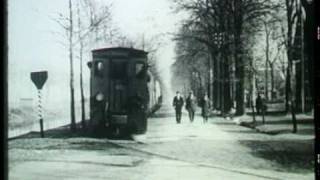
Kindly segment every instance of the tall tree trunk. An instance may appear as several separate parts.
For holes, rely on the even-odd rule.
[[[230,111],[231,107],[231,80],[230,76],[231,76],[229,68],[230,68],[231,64],[231,59],[230,55],[231,51],[230,43],[227,43],[231,41],[230,40],[229,36],[230,32],[232,33],[232,31],[229,30],[232,29],[231,23],[231,19],[232,17],[228,12],[228,17],[224,24],[225,29],[223,30],[227,33],[229,33],[225,36],[224,41],[226,42],[223,49],[224,65],[223,70],[224,68],[224,112],[227,113]]]
[[[252,107],[252,101],[253,93],[253,89],[254,83],[253,85],[254,79],[253,74],[254,76],[253,67],[253,58],[250,58],[249,61],[250,72],[249,75],[249,81],[250,83],[248,97],[249,95],[249,102],[246,102],[249,104],[245,106],[249,107],[248,108]]]
[[[265,99],[268,100],[269,100],[269,86],[268,88],[269,84],[269,74],[268,70],[269,72],[268,63],[266,60],[265,65],[265,88],[264,86],[265,90],[264,88]]]
[[[300,38],[300,44],[301,46],[300,50],[301,62],[301,74],[300,72],[301,80],[301,90],[300,94],[301,104],[301,112],[305,112],[305,77],[305,52],[304,47],[305,49],[304,42],[304,24],[302,14],[302,5],[300,2],[299,12],[299,16]]]
[[[295,73],[294,71],[295,78],[294,76],[295,80],[295,94],[293,94],[295,97],[296,107],[296,111],[300,113],[302,109],[302,99],[301,97],[302,87],[301,72],[303,71],[302,69],[301,62],[299,62],[295,64]]]
[[[290,62],[288,67],[289,71],[290,75],[291,74],[290,78],[291,76],[290,83],[291,81],[290,86],[291,84],[289,93],[290,101],[290,109],[292,118],[293,128],[293,133],[296,133],[297,132],[297,128],[296,111],[296,103],[295,99],[294,82],[293,84],[295,77],[294,79],[293,73],[293,69],[292,65],[293,66],[292,62]]]
[[[243,52],[238,52],[236,56],[237,56],[236,65],[236,75],[238,78],[237,88],[236,95],[236,100],[237,104],[236,113],[238,115],[243,115],[245,111],[244,106],[244,69],[242,55],[239,55]]]
[[[81,98],[81,115],[82,127],[84,128],[86,127],[85,118],[85,100],[84,96],[83,81],[83,72],[82,74],[83,68],[83,63],[82,54],[81,52],[80,65],[80,82]]]
[[[77,10],[78,20],[78,32],[79,30],[78,36],[80,44],[79,54],[80,64],[80,84],[81,102],[81,120],[82,128],[84,128],[86,127],[85,118],[85,101],[84,97],[83,80],[83,48],[84,50],[83,39],[81,37],[81,24],[80,11],[79,2],[78,4]]]
[[[302,112],[304,108],[304,85],[303,87],[304,81],[304,70],[305,72],[304,66],[304,62],[303,43],[302,45],[303,39],[303,30],[301,26],[302,22],[302,18],[300,13],[300,9],[301,8],[297,7],[297,16],[298,14],[297,20],[297,24],[295,28],[296,32],[294,38],[294,44],[295,52],[294,59],[295,59],[299,60],[295,67],[295,77],[296,85],[295,89],[296,89],[294,96],[295,96],[296,107],[296,111],[298,112]]]
[[[217,60],[215,55],[211,49],[211,53],[213,68],[213,74],[212,83],[213,89],[212,87],[213,99],[213,105],[216,110],[218,106],[218,97],[217,82]]]
[[[274,89],[275,82],[274,77],[274,64],[272,63],[270,63],[270,69],[271,83],[271,99],[274,99],[275,98]]]
[[[224,71],[225,80],[224,85],[224,112],[227,113],[230,111],[231,105],[231,83],[229,67],[230,58],[229,56],[225,56]]]
[[[235,54],[236,72],[236,76],[238,80],[236,88],[237,89],[236,94],[236,115],[242,115],[245,113],[244,94],[244,78],[245,74],[244,71],[243,52],[243,48],[241,38],[243,32],[242,29],[243,20],[242,15],[242,0],[239,0],[235,1],[235,14],[234,12],[235,18],[234,16],[235,24],[235,28],[234,26],[235,32],[234,36],[235,40],[235,50],[236,48]]]
[[[75,114],[75,110],[74,93],[74,78],[73,61],[73,25],[72,8],[72,4],[71,0],[69,0],[69,51],[70,69],[70,86],[71,104],[70,102],[71,108],[71,130],[74,131],[76,130]]]
[[[204,87],[203,82],[201,76],[200,72],[199,74],[198,72],[199,86],[199,95],[202,96],[203,96],[203,95],[204,91],[203,93]]]
[[[305,11],[306,15],[306,19],[303,23],[303,35],[304,35],[303,39],[304,55],[305,53],[304,63],[305,67],[304,69],[306,70],[304,80],[305,78],[305,93],[304,91],[305,97],[305,111],[309,111],[313,109],[314,108],[313,104],[314,100],[314,68],[314,56],[314,37],[315,17],[319,17],[320,16],[315,16],[315,11],[316,9],[314,8],[317,1],[313,1],[301,0],[301,2]]]
[[[290,62],[292,57],[291,56],[290,50],[291,48],[291,44],[292,22],[291,18],[293,9],[292,8],[290,2],[293,0],[286,0],[285,3],[286,3],[287,19],[287,26],[288,26],[286,43],[287,45],[287,52],[288,66],[286,70],[286,78],[285,95],[285,101],[286,112],[289,112],[290,107],[289,103],[290,99],[289,94],[291,86],[290,84],[291,75],[289,69]]]
[[[297,124],[295,112],[295,107],[294,90],[293,83],[294,79],[292,67],[293,65],[293,49],[294,51],[293,41],[292,41],[294,38],[292,34],[294,20],[293,17],[294,4],[294,0],[286,0],[287,20],[288,27],[287,34],[287,55],[288,59],[287,76],[287,88],[286,86],[290,110],[291,111],[293,127],[293,133],[297,133]]]
[[[216,83],[217,99],[217,107],[220,111],[221,109],[221,95],[222,97],[221,90],[221,74],[220,63],[221,65],[220,58],[220,54],[218,51],[216,58],[216,73],[217,71]]]
[[[212,59],[210,55],[211,55],[210,49],[208,46],[208,54],[207,52],[208,58],[207,56],[208,60],[209,69],[208,67],[209,71],[208,72],[208,91],[207,89],[208,95],[209,97],[212,102],[214,101],[213,88],[213,63]]]
[[[265,65],[265,97],[267,101],[269,98],[269,79],[268,75],[269,71],[268,64],[270,60],[269,57],[269,39],[270,34],[267,23],[265,23],[266,40],[266,47],[265,54],[266,58]]]
[[[285,109],[288,114],[290,108],[289,105],[289,94],[291,83],[290,84],[291,75],[290,75],[288,67],[287,66],[286,72],[285,87]]]
[[[225,90],[226,92],[225,85],[226,81],[225,76],[225,58],[226,58],[224,53],[221,52],[225,50],[222,50],[222,47],[220,52],[221,54],[220,62],[221,60],[220,65],[220,89],[221,95],[220,93],[221,98],[220,99],[220,103],[221,113],[222,115],[225,114]]]

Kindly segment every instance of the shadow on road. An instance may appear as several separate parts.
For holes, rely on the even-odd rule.
[[[132,140],[131,139],[130,135],[125,135],[117,137],[114,137],[109,134],[107,129],[98,130],[94,130],[90,128],[81,128],[81,126],[79,122],[77,125],[76,131],[71,131],[70,126],[71,125],[62,126],[57,128],[46,130],[44,132],[44,138],[64,139],[73,138],[88,138],[105,139],[107,138],[110,139]],[[40,132],[38,132],[32,131],[32,132],[13,138],[9,140],[20,139],[42,138],[41,137]]]
[[[252,150],[252,155],[262,158],[270,160],[279,164],[278,171],[287,171],[295,173],[309,173],[313,171],[314,165],[314,149],[313,151],[314,144],[313,140],[288,140],[280,141],[282,140],[267,141],[243,140],[239,143],[248,147]]]
[[[278,129],[271,131],[273,130],[265,131],[267,132],[262,132],[262,133],[270,135],[288,134],[292,134],[292,130],[291,130],[284,128],[282,129]],[[314,134],[314,129],[310,128],[305,128],[307,129],[298,129],[298,132],[294,134],[301,135],[307,135]]]
[[[292,133],[291,126],[289,126],[291,122],[286,120],[276,121],[270,121],[265,124],[268,133],[258,131],[257,129],[245,128],[243,126],[239,126],[229,121],[222,119],[217,120],[212,120],[212,123],[217,125],[226,132],[231,133],[232,136],[236,136],[240,145],[249,148],[249,153],[256,157],[268,160],[275,163],[275,169],[280,172],[305,173],[312,173],[314,169],[314,139],[311,137],[314,133],[314,129],[312,125],[313,120],[299,121],[298,132],[295,134]],[[274,134],[272,134],[272,130],[274,130]],[[272,129],[268,126],[274,127]],[[259,125],[263,125],[259,123]]]
[[[226,130],[226,132],[233,133],[241,133],[252,134],[256,134],[257,132],[250,130]]]

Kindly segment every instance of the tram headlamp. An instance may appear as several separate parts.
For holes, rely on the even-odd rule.
[[[103,63],[102,62],[98,62],[97,65],[97,69],[98,71],[102,71],[103,69]]]
[[[96,100],[99,101],[100,101],[104,100],[104,96],[103,93],[99,92],[96,96]]]

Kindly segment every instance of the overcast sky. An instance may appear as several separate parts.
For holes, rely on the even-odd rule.
[[[36,98],[36,89],[30,80],[30,72],[40,70],[49,70],[49,77],[43,91],[45,97],[59,102],[59,97],[69,98],[69,63],[67,53],[67,49],[59,44],[60,39],[57,35],[53,33],[59,31],[59,27],[51,18],[56,16],[58,12],[65,13],[68,7],[68,0],[9,0],[8,11],[8,23],[9,63],[9,102],[18,102],[20,98]],[[182,18],[172,13],[170,0],[115,0],[108,2],[112,2],[113,6],[112,10],[113,14],[113,20],[123,33],[126,34],[132,38],[136,38],[142,34],[149,38],[156,35],[175,31],[178,23]],[[162,47],[159,52],[159,60],[165,76],[169,78],[168,69],[174,59],[174,42],[170,40],[170,36],[165,36],[164,41],[165,46]],[[78,65],[75,61],[75,72],[78,73]],[[79,82],[76,78],[75,86],[78,87]],[[88,75],[88,68],[85,66],[86,75]],[[85,79],[87,84],[89,79]]]

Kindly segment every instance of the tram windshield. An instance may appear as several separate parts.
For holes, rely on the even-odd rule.
[[[123,61],[112,61],[111,69],[110,70],[111,74],[111,78],[116,79],[126,79],[127,77],[127,63]]]

